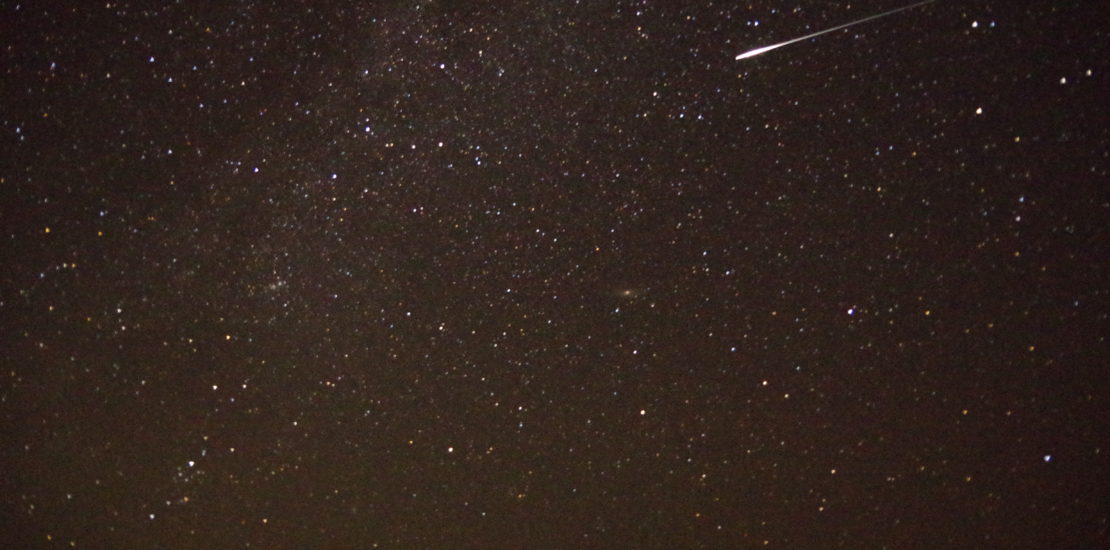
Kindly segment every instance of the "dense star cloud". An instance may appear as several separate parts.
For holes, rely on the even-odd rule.
[[[739,60],[742,53],[899,8],[896,2],[422,1],[272,3],[183,2],[7,3],[0,26],[0,252],[0,409],[4,547],[181,548],[1090,548],[1105,544],[1110,520],[1107,348],[1110,118],[1106,113],[1109,32],[1097,2],[1025,4],[938,1]]]

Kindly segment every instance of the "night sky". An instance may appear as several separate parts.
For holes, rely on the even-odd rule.
[[[173,2],[3,2],[0,34],[0,546],[11,548],[1092,548],[1110,540],[1110,185],[1110,18],[1101,2],[938,1],[738,61],[741,53],[907,5],[890,0],[852,2],[470,1],[290,2],[180,0]]]

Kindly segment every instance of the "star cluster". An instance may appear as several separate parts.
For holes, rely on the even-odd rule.
[[[737,62],[736,54],[899,7],[897,3],[584,1],[462,2],[445,0],[282,3],[247,1],[5,5],[0,38],[0,254],[0,398],[4,547],[183,548],[1094,548],[1108,538],[1108,209],[1107,29],[1095,3],[1009,4],[938,2]]]

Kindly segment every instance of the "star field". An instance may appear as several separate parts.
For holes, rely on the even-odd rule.
[[[1106,544],[1110,522],[1110,379],[1107,375],[1110,131],[1107,112],[1110,30],[1095,3],[936,2],[739,61],[737,54],[901,7],[896,3],[583,1],[185,2],[7,3],[0,24],[0,291],[1,547],[39,548],[1095,548]]]

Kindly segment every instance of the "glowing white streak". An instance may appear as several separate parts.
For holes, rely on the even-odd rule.
[[[936,0],[927,0],[910,5],[891,10],[837,26],[783,42],[754,49],[736,56],[736,60],[750,58],[787,45],[802,41],[859,24],[891,15],[903,11],[931,3]]]

